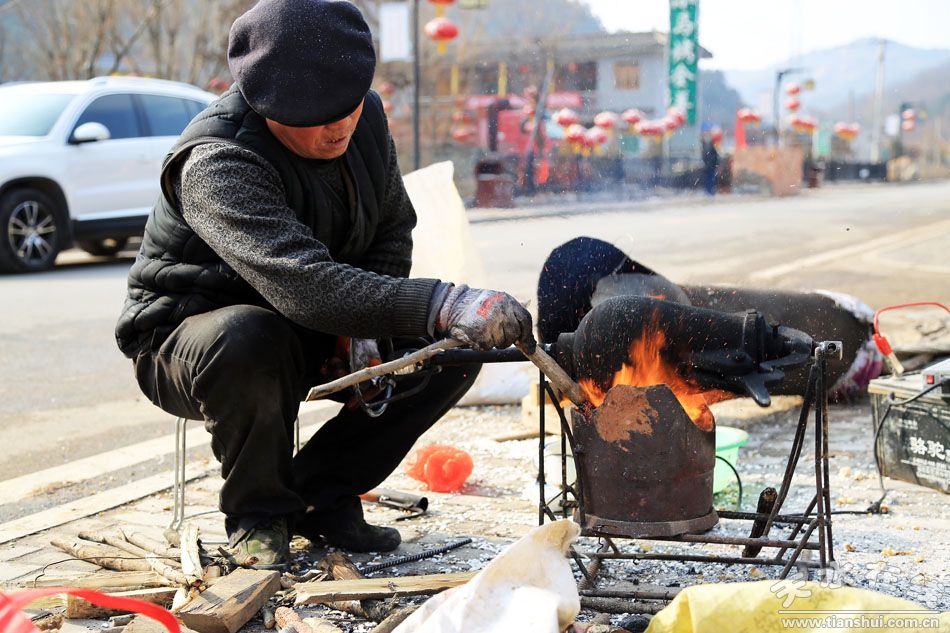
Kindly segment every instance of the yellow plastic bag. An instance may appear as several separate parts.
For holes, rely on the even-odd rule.
[[[654,617],[646,633],[806,633],[824,631],[863,633],[870,631],[950,631],[950,614],[929,611],[912,602],[871,591],[847,587],[834,587],[790,578],[785,580],[767,580],[754,582],[699,585],[684,589],[670,604]]]

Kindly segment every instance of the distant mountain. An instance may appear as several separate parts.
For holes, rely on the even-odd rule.
[[[777,68],[803,68],[801,72],[788,76],[783,82],[801,82],[809,78],[815,81],[815,90],[800,94],[802,105],[801,112],[821,113],[840,109],[841,105],[848,103],[849,95],[873,94],[875,85],[879,39],[866,38],[838,47],[810,52],[783,63],[765,69],[749,71],[724,71],[727,82],[738,90],[743,100],[760,111],[766,119],[771,117],[773,91]],[[888,89],[925,71],[950,62],[950,49],[920,49],[888,40],[886,48],[886,83]],[[780,101],[784,104],[784,93]]]
[[[700,109],[702,121],[718,125],[731,134],[735,123],[735,114],[737,110],[745,105],[740,95],[732,86],[728,84],[722,71],[708,70],[701,70],[699,84],[700,102]]]

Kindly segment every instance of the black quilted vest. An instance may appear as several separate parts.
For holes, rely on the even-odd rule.
[[[292,154],[268,131],[265,121],[250,108],[238,89],[231,89],[198,115],[188,126],[164,160],[161,178],[162,194],[147,221],[141,249],[129,273],[128,296],[116,327],[116,338],[121,351],[132,359],[150,343],[160,342],[187,317],[230,305],[245,304],[271,306],[200,238],[183,219],[172,184],[191,148],[206,142],[228,141],[253,151],[269,162],[280,175],[288,205],[295,211],[299,220],[311,228],[314,237],[326,245],[335,261],[357,266],[375,236],[388,177],[389,141],[381,100],[373,91],[367,95],[361,117],[344,158],[357,187],[357,205],[349,210],[329,203],[329,189],[313,169],[315,163]]]

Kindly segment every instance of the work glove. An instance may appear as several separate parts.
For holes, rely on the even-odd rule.
[[[533,353],[537,345],[532,332],[532,318],[526,309],[509,294],[497,291],[471,288],[464,284],[452,287],[439,310],[435,328],[437,334],[454,339],[480,350],[488,350],[494,348],[506,348],[518,341],[529,353]]]
[[[339,336],[336,342],[334,355],[325,361],[320,370],[321,376],[328,381],[334,380],[365,368],[381,364],[381,356],[376,339],[364,339]]]

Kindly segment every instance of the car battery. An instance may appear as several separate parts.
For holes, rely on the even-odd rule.
[[[878,437],[875,448],[883,475],[934,489],[950,494],[950,399],[939,387],[911,402],[900,404],[943,379],[929,378],[935,374],[928,369],[919,374],[881,378],[871,381],[868,390],[872,403],[873,431]]]

